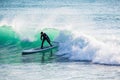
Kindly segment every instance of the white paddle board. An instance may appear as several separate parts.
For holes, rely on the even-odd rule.
[[[36,53],[48,50],[58,47],[57,43],[56,45],[44,47],[42,49],[40,48],[34,48],[26,50],[23,50],[22,53],[23,55],[28,54]]]

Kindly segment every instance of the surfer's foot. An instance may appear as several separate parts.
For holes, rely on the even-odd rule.
[[[43,49],[43,47],[40,48]]]
[[[54,45],[49,45],[52,47]]]

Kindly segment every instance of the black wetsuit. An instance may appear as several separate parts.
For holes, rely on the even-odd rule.
[[[49,44],[51,47],[52,45],[50,42],[50,40],[46,33],[42,33],[44,34],[41,34],[41,38],[42,42],[41,48],[43,48],[43,46],[45,39]]]

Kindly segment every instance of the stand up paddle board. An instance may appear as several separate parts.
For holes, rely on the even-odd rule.
[[[22,53],[23,55],[28,54],[36,53],[48,50],[55,48],[59,47],[58,46],[58,44],[53,44],[53,46],[42,47],[44,48],[40,49],[42,48],[34,48],[26,50],[23,50]]]

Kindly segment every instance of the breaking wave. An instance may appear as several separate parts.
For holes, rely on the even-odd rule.
[[[57,41],[61,42],[60,45],[59,50],[56,55],[61,56],[64,58],[69,59],[67,60],[78,61],[89,61],[93,63],[102,64],[115,65],[119,65],[120,63],[120,49],[119,51],[120,45],[118,45],[114,43],[109,43],[109,42],[107,43],[103,41],[100,41],[94,38],[84,34],[80,33],[69,33],[71,34],[67,33],[67,35],[63,30],[56,39]]]

